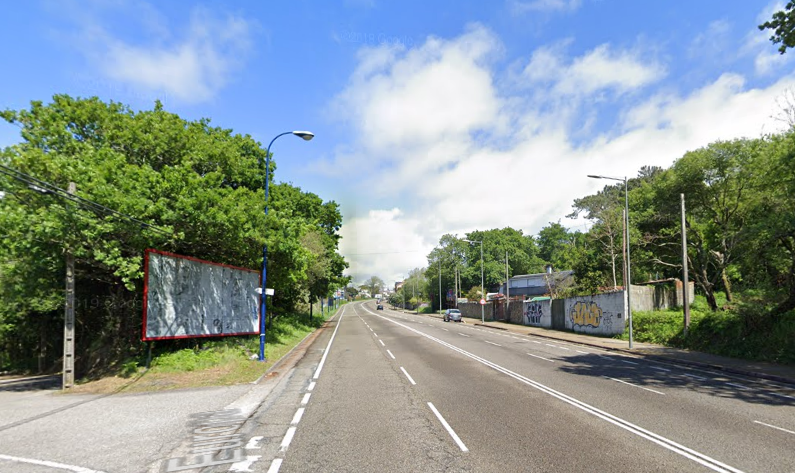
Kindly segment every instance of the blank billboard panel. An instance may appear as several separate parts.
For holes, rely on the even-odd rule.
[[[259,333],[258,301],[259,272],[149,249],[145,253],[145,278],[143,328],[143,341],[149,340],[254,334]]]

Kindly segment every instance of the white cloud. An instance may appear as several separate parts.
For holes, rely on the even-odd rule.
[[[755,27],[746,34],[740,54],[754,56],[754,64],[756,73],[760,75],[768,75],[781,68],[785,65],[790,62],[791,54],[787,54],[781,55],[778,51],[779,45],[774,45],[769,39],[773,32],[768,29],[761,31]],[[760,12],[756,19],[755,24],[761,24],[771,19],[773,14],[777,11],[784,10],[784,5],[778,0],[770,3]]]
[[[491,32],[480,26],[473,26],[466,34],[450,42],[431,37],[420,47],[408,50],[401,46],[387,46],[363,49],[359,57],[360,63],[348,88],[336,98],[333,109],[337,116],[349,118],[361,132],[361,145],[370,151],[386,155],[391,147],[411,148],[447,139],[459,139],[480,128],[488,127],[497,120],[499,103],[492,85],[491,71],[484,65],[500,52],[500,43]],[[376,154],[370,153],[367,159],[377,158]]]
[[[726,73],[695,90],[676,93],[665,86],[647,92],[663,74],[663,67],[638,52],[620,51],[605,43],[577,58],[568,58],[558,45],[535,50],[529,62],[540,67],[527,70],[535,88],[498,87],[495,82],[497,65],[485,59],[502,48],[497,38],[483,27],[476,27],[453,41],[434,38],[412,50],[387,47],[364,51],[349,85],[337,98],[335,113],[351,118],[350,125],[359,138],[335,158],[344,162],[368,163],[356,171],[356,181],[364,182],[358,204],[370,201],[401,201],[400,210],[374,210],[385,206],[376,204],[364,215],[342,203],[344,216],[342,252],[352,264],[349,273],[361,280],[374,274],[393,280],[410,269],[427,265],[425,258],[443,233],[462,234],[478,229],[513,227],[532,234],[569,213],[573,199],[594,192],[606,183],[585,177],[589,174],[633,176],[646,164],[667,167],[684,153],[713,141],[773,131],[775,123],[770,117],[778,94],[795,83],[792,75],[764,88],[748,88],[744,76]],[[581,123],[569,119],[588,111],[576,94],[597,93],[601,90],[615,91],[605,100],[619,118],[598,128],[605,131],[580,139]],[[537,95],[549,95],[550,90],[560,94],[557,100],[540,100]],[[622,100],[620,95],[633,92],[633,100]],[[370,168],[377,181],[367,179]]]
[[[122,1],[103,6],[112,7],[110,11],[92,11],[89,7],[73,17],[81,26],[80,47],[103,75],[121,84],[140,90],[159,93],[186,102],[194,103],[210,100],[229,82],[250,50],[254,24],[244,18],[232,15],[220,15],[204,8],[197,7],[191,10],[186,26],[169,29],[166,20],[150,4],[138,1]],[[110,17],[117,21],[120,15],[147,33],[148,42],[120,38],[112,29],[100,25],[108,23],[99,19]]]
[[[527,1],[511,0],[509,3],[509,8],[515,13],[521,14],[530,11],[573,11],[579,8],[581,4],[581,0],[533,0]]]
[[[611,89],[618,93],[625,93],[648,85],[662,79],[666,69],[652,58],[644,57],[644,53],[629,51],[613,51],[608,44],[602,44],[585,54],[572,60],[570,64],[566,64],[561,47],[541,48],[534,51],[530,61],[524,70],[525,77],[533,84],[552,83],[552,90],[558,95],[568,95],[585,96],[604,89]]]
[[[396,281],[403,280],[407,275],[408,270],[425,265],[425,256],[432,248],[421,236],[420,222],[415,218],[405,216],[398,207],[388,210],[370,210],[366,216],[346,218],[341,229],[340,253],[346,256],[351,266],[346,272],[355,276],[355,282],[360,282],[374,275],[381,277],[387,285],[391,285]]]

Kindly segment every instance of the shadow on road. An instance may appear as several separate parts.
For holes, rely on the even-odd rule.
[[[61,389],[62,383],[62,375],[58,375],[25,377],[12,377],[0,379],[0,392],[19,392],[45,390],[57,390]]]
[[[751,403],[781,406],[795,406],[795,394],[791,390],[750,380],[740,380],[722,375],[718,373],[692,370],[679,366],[659,363],[655,364],[639,359],[616,356],[602,356],[591,354],[562,357],[568,365],[558,367],[562,371],[577,375],[603,378],[609,377],[651,389],[672,388],[685,389],[704,394],[724,398],[731,398]]]

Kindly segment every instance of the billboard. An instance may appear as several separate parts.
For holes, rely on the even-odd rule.
[[[150,249],[145,251],[145,278],[142,341],[150,340],[255,334],[259,332],[259,319],[258,315],[260,278],[257,271],[225,265]]]

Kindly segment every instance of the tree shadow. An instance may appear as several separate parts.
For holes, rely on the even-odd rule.
[[[650,389],[673,388],[683,389],[715,397],[736,399],[744,402],[777,406],[795,406],[795,390],[781,386],[772,386],[762,381],[747,379],[738,379],[710,371],[693,370],[683,366],[614,355],[581,354],[561,357],[569,365],[563,365],[557,368],[564,372],[577,375],[602,378],[609,377]]]
[[[4,380],[0,383],[0,392],[19,392],[32,391],[55,390],[60,390],[62,386],[62,375],[52,375],[50,376],[24,377],[20,378]]]

